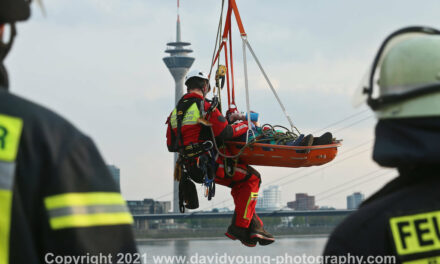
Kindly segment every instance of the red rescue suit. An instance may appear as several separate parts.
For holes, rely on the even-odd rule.
[[[216,163],[217,168],[215,182],[231,188],[231,195],[233,196],[235,207],[235,211],[237,215],[235,225],[241,227],[247,228],[255,211],[261,179],[259,174],[256,170],[249,166],[244,164],[236,164],[234,170],[232,177],[225,174],[224,158],[217,154]],[[247,122],[242,122],[237,124],[229,125],[225,117],[221,113],[217,108],[206,116],[206,120],[210,122],[216,139],[225,140],[240,136],[246,133],[248,129]],[[188,119],[186,114],[181,129],[181,133],[183,137],[183,141],[185,146],[195,143],[200,143],[211,139],[211,133],[207,127],[193,121],[192,117],[196,118],[199,113],[195,113],[194,109],[191,109]],[[177,135],[177,128],[173,119],[173,115],[175,110],[170,115],[167,121],[168,126],[167,131],[167,146],[171,150],[172,138],[172,134]],[[184,95],[183,99],[194,98],[198,98],[204,100],[202,96],[196,93],[189,93]],[[210,108],[211,104],[205,100],[204,108],[206,112]]]

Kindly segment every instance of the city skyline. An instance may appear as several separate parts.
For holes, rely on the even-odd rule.
[[[298,210],[310,210],[327,209],[336,208],[331,204],[326,204],[322,206],[315,204],[315,196],[304,193],[296,193],[295,196],[296,200],[282,203],[280,198],[282,193],[281,186],[275,185],[271,185],[266,188],[262,189],[259,193],[259,197],[257,202],[256,209],[263,210],[277,210],[290,208],[293,209],[300,204]],[[355,192],[350,195],[346,196],[346,209],[357,209],[361,203],[365,200],[364,194],[360,192]],[[211,210],[206,210],[209,211],[215,210],[219,211],[223,211],[227,208],[227,211],[233,211],[233,208],[229,207],[219,208],[216,207]],[[148,197],[143,200],[154,200],[152,197]],[[165,200],[163,201],[157,201],[160,202],[171,202],[171,200]]]

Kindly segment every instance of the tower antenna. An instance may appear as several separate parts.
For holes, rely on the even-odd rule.
[[[169,53],[169,56],[163,58],[163,60],[169,70],[175,81],[175,105],[183,95],[184,87],[184,78],[188,71],[191,67],[195,59],[187,55],[193,51],[187,47],[192,43],[181,41],[181,28],[179,11],[180,7],[180,0],[177,0],[177,12],[176,35],[176,41],[167,43],[167,48],[164,52]],[[178,182],[174,182],[173,199],[173,212],[177,213],[179,212],[178,195]],[[177,154],[175,154],[175,162],[177,159]],[[175,163],[174,161],[173,167]]]

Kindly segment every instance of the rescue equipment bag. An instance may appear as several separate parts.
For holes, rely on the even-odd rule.
[[[184,172],[181,179],[179,183],[179,209],[181,213],[185,213],[185,208],[192,209],[197,209],[199,206],[198,195],[195,184],[189,179],[188,174]]]

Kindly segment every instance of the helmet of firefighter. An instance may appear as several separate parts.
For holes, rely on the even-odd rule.
[[[209,79],[207,75],[202,71],[198,70],[192,70],[186,75],[185,80],[185,84],[188,83],[186,82],[192,78],[200,78],[209,81]]]
[[[0,24],[13,23],[19,21],[23,21],[28,19],[30,15],[30,0],[0,0]]]
[[[410,27],[395,32],[388,37],[381,47],[369,72],[368,84],[363,85],[362,93],[367,93],[367,103],[375,112],[378,119],[424,117],[435,116],[440,116],[440,31],[426,27]]]
[[[187,85],[188,81],[194,78],[198,78],[204,80],[206,80],[207,85],[206,90],[204,93],[208,93],[210,91],[209,78],[207,74],[206,74],[202,71],[195,69],[197,70],[193,70],[188,73],[185,78],[185,85]]]

